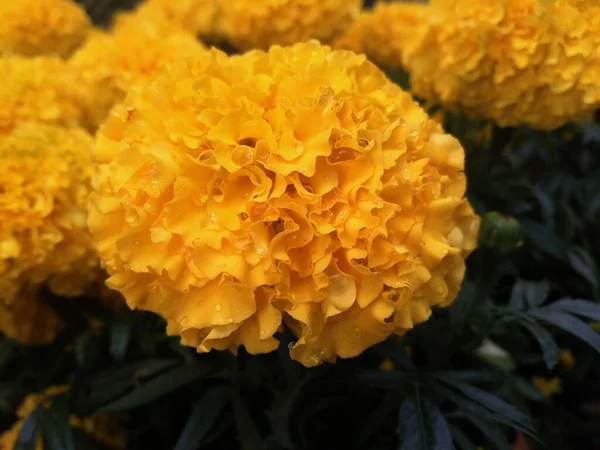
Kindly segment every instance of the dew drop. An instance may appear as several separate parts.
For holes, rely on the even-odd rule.
[[[222,306],[220,304],[216,304],[218,305],[215,305],[214,309],[218,312],[222,311]]]
[[[189,323],[189,318],[186,316],[185,316],[180,319],[179,323],[181,327],[188,327]]]
[[[296,344],[296,342],[290,342],[288,345],[288,349],[291,350],[293,350],[295,348]]]
[[[244,166],[250,164],[254,161],[255,155],[254,149],[250,147],[246,146],[241,146],[241,145],[234,148],[232,152],[231,157],[233,163],[239,166]]]
[[[227,321],[228,324],[232,324],[234,322],[233,318],[228,318]]]
[[[260,336],[263,337],[266,335],[266,331],[265,330],[261,330],[260,332]]]

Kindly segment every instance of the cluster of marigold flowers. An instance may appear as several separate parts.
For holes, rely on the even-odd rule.
[[[47,294],[85,298],[91,285],[100,282],[121,293],[131,308],[156,312],[166,319],[168,332],[201,351],[245,348],[250,353],[266,353],[278,347],[277,335],[286,325],[296,337],[289,355],[307,366],[358,354],[394,333],[402,334],[430,316],[432,306],[450,304],[457,294],[465,272],[465,259],[476,246],[479,221],[465,197],[464,152],[460,144],[376,66],[407,70],[414,95],[504,126],[526,125],[548,130],[585,116],[600,105],[600,6],[585,0],[489,0],[433,0],[429,3],[379,3],[373,10],[361,11],[361,1],[231,0],[146,0],[133,11],[117,13],[108,30],[94,27],[82,8],[68,0],[25,0],[0,4],[0,143],[0,329],[8,336],[34,345],[51,341],[64,324],[43,299]],[[224,41],[241,52],[231,56],[208,46]]]

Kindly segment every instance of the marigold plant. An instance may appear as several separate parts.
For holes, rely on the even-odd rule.
[[[97,259],[92,249],[89,235],[86,230],[88,195],[91,189],[92,160],[91,155],[92,137],[82,129],[65,129],[53,126],[32,124],[19,127],[7,135],[0,136],[0,300],[8,304],[17,300],[19,293],[32,290],[46,282],[55,294],[70,296],[81,294],[97,274]],[[35,314],[31,311],[24,314]]]
[[[314,41],[285,48],[275,46],[267,53],[258,50],[230,58],[215,50],[195,60],[175,62],[145,85],[130,92],[124,103],[115,109],[98,133],[95,153],[100,172],[100,185],[88,220],[100,255],[111,274],[108,285],[122,292],[131,307],[154,311],[167,318],[169,334],[181,335],[183,343],[204,351],[244,347],[253,354],[271,351],[279,345],[274,336],[284,320],[298,337],[290,355],[306,365],[356,355],[394,332],[401,333],[429,317],[433,305],[448,305],[457,294],[465,269],[464,258],[475,246],[479,220],[465,199],[464,150],[404,92],[361,55],[331,49]]]
[[[335,41],[334,48],[345,49],[367,54],[370,60],[381,66],[391,68],[402,68],[402,53],[407,40],[411,38],[417,27],[423,26],[424,18],[429,12],[428,6],[420,3],[377,3],[372,11],[366,11],[360,15],[351,27]]]
[[[241,49],[261,48],[266,49],[275,44],[288,45],[314,38],[326,43],[331,41],[351,24],[359,14],[362,0],[308,0],[304,1],[292,0],[219,0],[219,22],[220,32],[235,46]]]
[[[489,119],[504,127],[526,125],[541,129],[554,129],[569,121],[578,119],[595,110],[600,104],[600,7],[596,1],[584,0],[492,0],[484,2],[475,2],[467,0],[432,0],[426,26],[420,29],[407,42],[403,55],[405,65],[410,74],[412,90],[425,99],[438,101],[450,108],[462,109],[474,117]]]
[[[126,448],[127,438],[125,431],[120,426],[119,419],[109,415],[101,415],[83,418],[73,415],[69,417],[69,426],[83,431],[108,448],[118,450]],[[69,386],[51,386],[42,393],[38,394],[30,394],[24,399],[17,412],[18,421],[7,431],[0,436],[0,450],[10,450],[14,448],[21,430],[26,418],[41,405],[49,408],[52,404],[52,397],[69,392]],[[43,450],[42,438],[39,437],[36,444],[36,450]]]
[[[75,2],[68,0],[2,0],[0,4],[0,54],[16,54],[30,56],[45,54],[56,54],[62,56],[66,56],[83,42],[90,26],[90,22],[83,8]]]
[[[95,127],[93,119],[94,93],[85,84],[79,71],[57,57],[42,56],[33,58],[28,58],[17,56],[0,58],[0,71],[2,78],[0,85],[0,135],[8,132],[17,125],[33,122],[38,122],[73,127],[82,126],[92,131]]]

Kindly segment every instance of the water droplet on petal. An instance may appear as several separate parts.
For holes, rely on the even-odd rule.
[[[218,305],[215,305],[214,309],[218,312],[222,311],[222,306],[220,304],[216,304]]]
[[[241,145],[234,148],[232,152],[231,157],[233,163],[239,166],[244,166],[250,164],[254,161],[255,155],[254,149],[248,146]]]
[[[189,318],[186,316],[185,316],[181,318],[179,322],[180,326],[185,328],[189,326]]]
[[[232,324],[234,322],[233,318],[228,318],[227,321],[227,323]]]

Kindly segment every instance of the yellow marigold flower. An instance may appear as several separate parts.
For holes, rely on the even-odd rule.
[[[0,138],[0,301],[11,302],[24,289],[32,289],[47,282],[51,290],[60,295],[79,295],[96,277],[98,264],[86,228],[88,195],[91,189],[92,160],[91,155],[92,137],[81,129],[65,129],[53,126],[32,124],[17,128],[11,133]]]
[[[95,154],[101,178],[88,221],[102,259],[111,275],[107,285],[122,292],[131,307],[157,312],[167,319],[169,332],[200,351],[245,347],[251,353],[269,352],[279,346],[274,336],[284,319],[299,339],[291,349],[291,356],[306,365],[354,356],[393,333],[402,333],[428,318],[433,305],[448,305],[457,294],[465,269],[464,259],[475,246],[479,222],[465,198],[464,153],[458,141],[445,133],[411,98],[362,55],[336,50],[313,41],[284,48],[274,45],[268,52],[256,51],[230,58],[214,49],[196,60],[175,62],[145,85],[131,91],[123,104],[115,108],[98,133]]]
[[[532,380],[533,385],[542,393],[547,397],[550,397],[554,395],[562,392],[561,380],[557,377],[549,378],[534,376]]]
[[[101,415],[84,418],[72,415],[69,419],[70,425],[87,433],[100,443],[112,449],[125,449],[127,440],[126,432],[120,424],[121,421],[119,417],[108,415]],[[53,386],[48,388],[41,394],[31,394],[26,397],[18,409],[17,414],[18,421],[13,426],[13,427],[0,436],[0,450],[12,450],[16,442],[22,426],[26,418],[42,403],[46,407],[50,407],[52,403],[52,397],[69,392],[69,386]],[[36,444],[36,450],[43,450],[43,444],[40,436]]]
[[[106,118],[111,107],[116,103],[122,100],[126,92],[137,82],[142,82],[152,75],[159,66],[179,58],[196,57],[206,51],[205,47],[190,33],[172,26],[164,20],[144,21],[141,16],[126,14],[117,19],[115,29],[111,34],[98,30],[94,31],[86,42],[70,59],[69,64],[80,72],[85,81],[97,94],[95,102],[97,115],[96,122],[102,122]]]
[[[91,109],[93,102],[93,94],[84,84],[80,73],[75,69],[57,57],[44,56],[33,58],[12,56],[0,58],[0,71],[2,78],[0,85],[0,135],[9,131],[14,127],[24,123],[37,122],[60,125],[70,127],[80,126],[93,130]]]
[[[346,49],[366,54],[370,60],[381,66],[392,68],[402,68],[402,53],[406,42],[415,32],[416,28],[423,25],[424,19],[429,10],[428,6],[420,3],[378,3],[372,11],[362,13],[350,28],[335,42],[334,47],[341,49]]]
[[[62,321],[52,309],[41,301],[36,292],[21,292],[18,297],[8,304],[0,301],[0,332],[10,338],[29,345],[40,345],[47,344],[53,341],[64,325]]]
[[[275,44],[288,45],[314,38],[324,42],[329,42],[344,31],[354,20],[360,12],[362,0],[219,0],[220,9],[219,24],[222,34],[235,46],[241,49],[261,48],[265,49]]]
[[[27,56],[46,54],[67,55],[83,42],[90,26],[90,22],[84,9],[75,2],[68,0],[1,0],[0,5],[0,55],[7,54],[15,54]]]
[[[462,109],[474,117],[490,119],[502,127],[525,125],[541,129],[554,129],[569,121],[578,119],[600,106],[600,5],[594,0],[491,0],[474,2],[470,0],[432,0],[426,26],[420,27],[406,43],[403,53],[404,63],[411,76],[411,87],[415,93],[425,99],[438,101],[450,108]]]
[[[136,12],[143,20],[152,21],[159,19],[166,19],[171,23],[177,25],[190,32],[201,37],[212,38],[217,31],[218,9],[217,0],[179,0],[175,1],[167,0],[146,0],[137,8]]]

